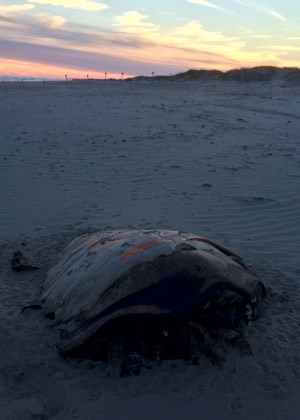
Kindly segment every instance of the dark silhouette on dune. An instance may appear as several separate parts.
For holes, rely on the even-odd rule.
[[[162,80],[185,82],[186,81],[209,80],[219,80],[243,82],[265,82],[277,79],[289,82],[300,82],[300,68],[291,68],[285,67],[281,68],[272,66],[257,66],[259,67],[234,69],[224,72],[217,70],[201,70],[191,69],[187,71],[173,75],[167,76],[156,76],[152,77],[148,76],[139,76],[126,79],[128,81],[146,81],[152,79],[159,81]]]

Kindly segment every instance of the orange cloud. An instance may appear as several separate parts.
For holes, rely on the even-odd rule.
[[[66,66],[56,65],[58,66],[52,65],[42,64],[38,62],[22,60],[15,60],[3,59],[0,63],[0,71],[1,77],[9,76],[11,75],[22,78],[23,77],[37,77],[41,78],[64,79],[65,75],[67,75],[69,79],[80,78],[86,78],[87,72],[83,65],[81,70]],[[89,76],[91,78],[104,78],[106,74],[102,71],[92,71]],[[121,73],[111,72],[107,72],[107,78],[121,78]],[[130,77],[135,74],[125,72],[124,77]]]

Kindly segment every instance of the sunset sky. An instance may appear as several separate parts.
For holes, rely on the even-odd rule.
[[[292,66],[300,67],[300,0],[100,0],[38,0],[8,1],[2,0],[0,4],[0,76],[27,76],[64,78],[65,73],[70,77],[104,77],[104,71],[110,76],[118,77],[122,71],[125,76],[134,75],[173,74],[193,68],[226,70],[231,68],[261,65]]]

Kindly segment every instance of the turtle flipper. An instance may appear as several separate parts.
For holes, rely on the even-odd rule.
[[[191,351],[192,361],[194,364],[198,364],[198,362],[202,355],[206,356],[210,361],[211,363],[222,367],[225,360],[226,355],[223,346],[220,350],[220,345],[213,339],[211,337],[207,330],[199,325],[196,321],[190,321],[191,343]]]
[[[107,357],[107,359],[108,365],[112,367],[114,371],[119,372],[121,371],[123,360],[124,355],[125,343],[124,339],[118,336],[114,336],[116,337],[112,337],[108,344]]]
[[[107,361],[121,377],[126,376],[140,375],[139,374],[141,370],[145,365],[145,360],[143,356],[143,350],[142,341],[138,340],[139,335],[132,332],[126,334],[126,329],[124,325],[124,332],[117,331],[119,332],[117,334],[112,336],[108,344]]]
[[[237,337],[233,340],[231,342],[235,348],[236,347],[239,350],[241,354],[254,356],[253,355],[253,354],[250,343],[242,336],[241,337]]]

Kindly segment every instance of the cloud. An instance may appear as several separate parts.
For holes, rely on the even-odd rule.
[[[231,67],[241,66],[246,63],[247,66],[256,65],[260,63],[275,65],[281,62],[280,56],[283,54],[279,49],[273,52],[269,51],[268,47],[262,47],[259,51],[256,44],[254,47],[248,46],[247,42],[235,37],[230,37],[218,31],[207,31],[204,26],[198,22],[191,21],[183,26],[178,28],[171,34],[173,39],[169,38],[169,43],[173,42],[176,45],[181,47],[186,53],[186,61],[191,62],[192,58],[201,54],[205,54],[207,58],[210,53],[220,56],[217,60],[209,59],[211,64],[210,69],[215,62],[215,68],[224,69],[229,69],[228,63],[231,63]],[[190,53],[186,52],[190,49]]]
[[[119,74],[122,72],[129,74],[144,73],[149,74],[153,68],[153,62],[150,66],[147,62],[126,57],[121,58],[110,54],[95,53],[87,51],[76,50],[69,48],[62,48],[51,46],[34,45],[30,43],[5,40],[3,41],[1,55],[3,59],[16,60],[27,62],[34,62],[43,65],[51,65],[62,69],[61,78],[65,75],[64,68],[73,69],[73,73],[79,71],[100,73],[106,71]],[[171,63],[166,65],[165,63],[161,66],[156,66],[155,71],[160,72],[167,71],[171,73],[178,71],[180,67]],[[70,77],[73,76],[69,71]]]
[[[158,26],[149,22],[147,22],[148,16],[144,15],[137,11],[129,11],[127,12],[126,12],[121,15],[115,17],[115,25],[121,27],[126,30],[132,32],[136,31],[145,30],[148,32],[155,31],[158,29]]]
[[[270,35],[256,34],[251,36],[252,38],[267,39],[272,38],[272,36]]]
[[[245,43],[234,37],[229,37],[225,35],[221,32],[211,31],[206,30],[203,25],[196,21],[190,21],[183,26],[178,28],[174,31],[172,33],[175,42],[182,43],[187,46],[188,45],[197,48],[207,49],[208,51],[217,49],[220,52],[225,50],[234,49],[238,49],[244,46]]]
[[[49,4],[47,5],[59,6],[63,7],[68,8],[82,9],[88,11],[99,11],[107,8],[109,7],[105,4],[87,0],[26,0],[30,3],[40,4],[44,5]]]
[[[198,67],[205,65],[210,61],[212,65],[216,66],[220,68],[227,67],[229,62],[236,65],[234,53],[244,47],[246,43],[232,37],[228,37],[220,32],[206,30],[203,25],[195,21],[191,21],[182,26],[170,31],[160,30],[160,28],[145,21],[149,17],[136,11],[132,12],[127,12],[122,15],[115,18],[116,24],[123,32],[131,34],[142,42],[142,47],[130,54],[138,55],[144,60],[155,63],[177,63],[181,65],[188,62]],[[151,24],[152,32],[147,29],[147,24]]]
[[[273,16],[278,19],[282,21],[287,22],[287,19],[281,15],[277,12],[273,10],[267,10],[269,11],[265,11],[272,16]]]
[[[205,0],[187,0],[188,3],[198,4],[198,5],[206,7],[215,9],[220,11],[227,12],[225,9],[212,3]]]
[[[134,34],[102,29],[96,27],[83,25],[68,25],[64,18],[60,16],[52,15],[46,12],[33,15],[8,16],[0,20],[0,24],[1,38],[13,41],[20,41],[29,42],[33,44],[61,46],[71,46],[76,49],[81,48],[85,50],[97,49],[98,50],[105,50],[111,53],[111,51],[120,48],[128,48],[137,49],[142,48],[145,44],[149,46],[149,41]]]
[[[17,13],[23,12],[34,8],[36,6],[29,4],[24,4],[22,5],[0,5],[0,15],[3,16],[9,16],[13,15]]]
[[[267,48],[270,50],[280,51],[281,53],[294,52],[300,52],[300,47],[297,47],[289,45],[269,45]]]
[[[0,22],[0,27],[6,40],[6,45],[11,45],[6,50],[5,58],[15,60],[20,56],[20,61],[33,60],[50,65],[53,59],[53,65],[63,65],[62,58],[66,52],[66,67],[85,68],[90,72],[95,71],[97,62],[98,70],[115,71],[117,63],[128,73],[136,74],[156,72],[174,72],[184,70],[187,66],[200,67],[231,67],[237,64],[233,56],[226,56],[228,38],[223,39],[221,33],[209,33],[210,42],[205,41],[206,32],[202,26],[179,28],[177,32],[164,34],[159,31],[143,31],[144,24],[151,23],[146,21],[147,16],[134,14],[126,15],[128,19],[118,22],[124,26],[119,26],[115,31],[83,26],[75,28],[67,26],[60,17],[42,14],[30,17],[26,16],[9,19],[10,25],[6,26]],[[196,32],[198,37],[195,44],[191,40]],[[132,31],[126,32],[126,23]],[[129,68],[127,65],[130,60],[133,64]],[[44,51],[45,57],[39,55]],[[203,43],[199,41],[201,34]],[[78,62],[73,58],[77,57]]]
[[[42,26],[47,27],[53,29],[55,29],[63,27],[66,21],[63,17],[55,15],[52,15],[48,13],[44,12],[45,13],[39,13],[36,18],[36,22]]]
[[[41,66],[36,66],[37,77],[44,67],[52,65],[62,69],[68,68],[67,72],[71,74],[72,68],[86,71],[90,74],[103,71],[114,72],[122,71],[128,74],[151,74],[151,71],[166,73],[172,73],[189,68],[213,68],[226,69],[243,65],[262,63],[281,63],[281,55],[286,58],[284,65],[291,63],[289,57],[280,49],[264,47],[258,48],[259,39],[249,41],[249,36],[245,39],[227,35],[221,31],[208,30],[207,27],[194,19],[173,29],[167,27],[161,28],[149,21],[149,17],[137,11],[129,11],[113,18],[113,24],[109,29],[105,29],[88,25],[71,25],[66,22],[63,17],[49,14],[45,12],[32,14],[24,13],[20,15],[5,17],[0,23],[0,28],[6,48],[3,54],[3,59],[19,60],[23,62],[41,63]],[[259,38],[265,36],[253,33],[251,35]]]
[[[261,4],[251,0],[231,0],[234,1],[234,2],[251,9],[274,17],[282,21],[287,22],[287,19],[277,12],[272,9],[270,9],[267,7]]]

